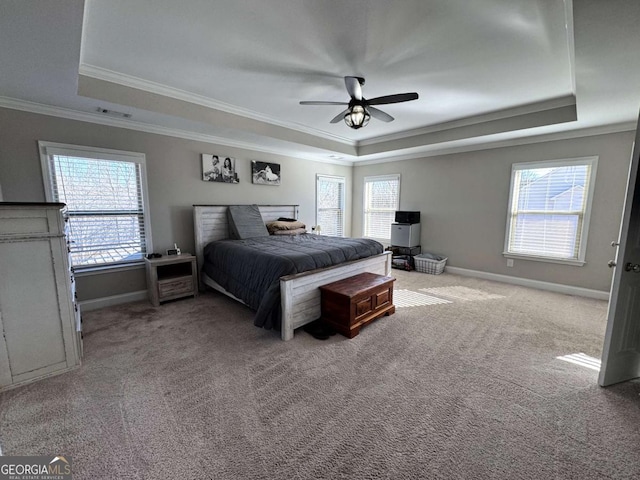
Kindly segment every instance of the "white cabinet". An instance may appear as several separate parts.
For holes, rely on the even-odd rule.
[[[411,224],[397,223],[393,223],[391,226],[391,246],[408,247],[414,247],[420,245],[421,225],[420,223]]]
[[[65,230],[65,222],[62,212],[65,204],[39,203],[0,203],[0,326],[3,334],[0,338],[0,390],[43,377],[64,372],[80,364],[82,345],[80,326],[80,312],[76,305],[73,274],[70,268]]]

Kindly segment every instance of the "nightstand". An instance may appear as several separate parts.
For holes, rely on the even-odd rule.
[[[197,297],[198,293],[197,264],[196,257],[189,254],[165,256],[159,258],[149,259],[145,259],[146,265],[148,294],[150,302],[155,306],[159,306],[161,302],[189,296]]]

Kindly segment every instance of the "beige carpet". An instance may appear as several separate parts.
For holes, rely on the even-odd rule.
[[[446,301],[398,308],[395,314],[370,324],[352,341],[338,335],[322,342],[299,330],[292,342],[282,342],[274,333],[253,327],[249,310],[214,292],[154,308],[144,302],[85,313],[85,362],[79,370],[0,394],[0,447],[5,455],[63,454],[73,457],[75,479],[426,479],[438,478],[494,479],[591,479],[640,477],[640,384],[632,382],[601,390],[596,384],[597,371],[555,359],[574,352],[600,357],[607,303],[446,274],[438,276],[396,271],[396,288]]]

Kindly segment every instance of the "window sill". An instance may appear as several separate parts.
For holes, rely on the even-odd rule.
[[[571,266],[583,266],[587,263],[585,261],[577,260],[562,259],[549,257],[545,257],[532,255],[523,255],[506,252],[503,252],[503,256],[507,258],[525,260],[559,264]]]
[[[78,278],[86,276],[91,276],[101,274],[105,274],[145,268],[144,261],[135,262],[127,264],[99,266],[74,267],[74,276]]]

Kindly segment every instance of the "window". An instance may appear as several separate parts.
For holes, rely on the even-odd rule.
[[[90,267],[120,265],[141,262],[150,245],[150,233],[147,225],[145,159],[143,154],[124,152],[86,147],[39,142],[47,201],[66,203],[69,220],[69,232],[71,262],[76,270]]]
[[[511,193],[504,255],[509,256],[519,256],[542,260],[580,265],[584,264],[590,208],[594,185],[597,165],[597,157],[534,163],[514,164],[512,168],[511,185]]]
[[[316,224],[321,226],[321,234],[332,236],[344,236],[345,183],[344,177],[321,175],[317,175]]]
[[[385,240],[390,241],[391,233],[391,225],[395,218],[395,212],[399,207],[400,174],[394,174],[392,175],[370,176],[364,178],[364,221],[363,236],[380,240]]]

